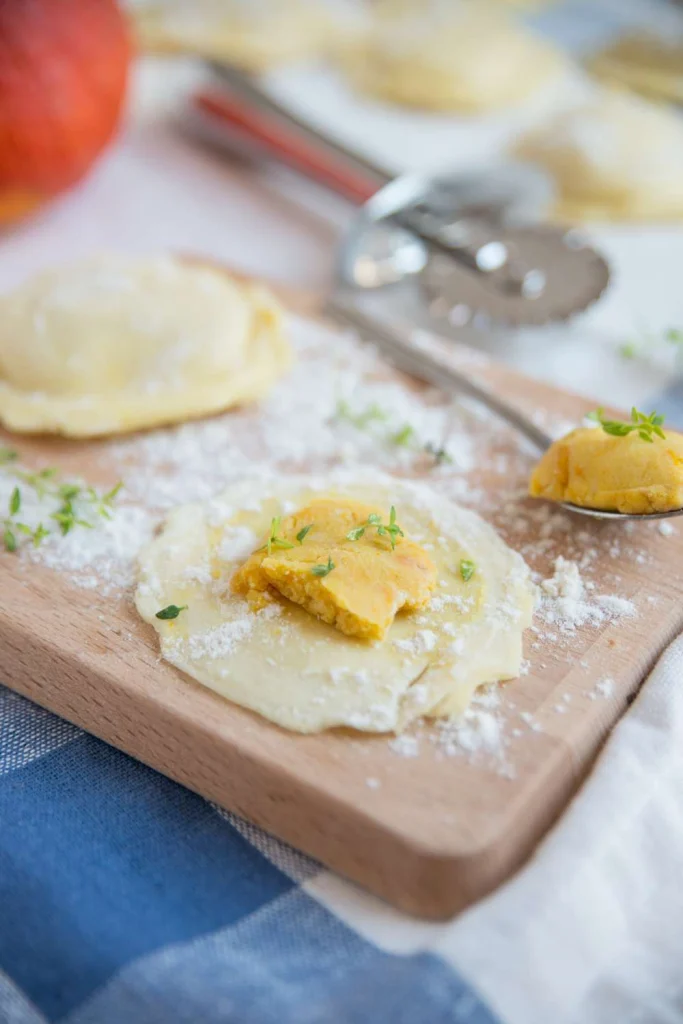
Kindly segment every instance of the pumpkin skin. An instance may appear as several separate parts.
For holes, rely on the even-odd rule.
[[[19,219],[53,196],[72,186],[84,175],[115,132],[123,106],[131,48],[126,21],[115,0],[0,0],[0,224]]]

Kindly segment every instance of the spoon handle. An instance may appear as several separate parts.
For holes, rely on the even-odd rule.
[[[414,332],[405,331],[361,310],[354,298],[338,291],[327,298],[325,310],[330,317],[351,327],[365,340],[372,342],[398,369],[444,391],[465,394],[474,399],[510,425],[541,451],[546,451],[553,439],[517,408],[452,366],[420,348],[415,339]]]

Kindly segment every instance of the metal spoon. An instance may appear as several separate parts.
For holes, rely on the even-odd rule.
[[[509,424],[543,453],[549,448],[554,439],[513,406],[463,373],[420,349],[409,333],[381,321],[378,317],[366,314],[359,307],[357,295],[339,289],[326,299],[326,311],[333,319],[348,324],[363,338],[373,343],[393,365],[404,372],[442,390],[466,394],[480,403]],[[641,514],[624,513],[588,508],[565,502],[559,502],[560,508],[596,519],[645,521],[668,518],[683,515],[683,507],[665,512]]]

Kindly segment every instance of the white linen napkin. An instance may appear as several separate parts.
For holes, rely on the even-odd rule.
[[[432,924],[407,918],[326,871],[303,886],[345,922],[386,951],[408,954],[428,950],[444,958],[473,986],[504,1024],[679,1024],[683,1019],[683,694],[683,636],[667,649],[629,711],[615,728],[587,781],[529,862],[512,880],[449,924]]]

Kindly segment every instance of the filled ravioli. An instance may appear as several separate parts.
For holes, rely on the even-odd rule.
[[[483,0],[433,0],[428,5],[414,0],[380,0],[376,6],[375,23],[362,45],[345,54],[345,67],[352,80],[362,91],[399,104],[432,110],[474,112],[502,108],[524,100],[565,68],[564,58],[550,45],[507,17],[504,11]]]
[[[557,217],[568,220],[656,220],[683,217],[683,124],[675,114],[627,92],[606,89],[590,102],[559,114],[551,122],[528,134],[516,147],[516,155],[542,165],[554,178],[558,192]]]
[[[667,38],[645,31],[634,31],[610,41],[607,46],[592,57],[589,63],[591,72],[610,84],[624,86],[636,92],[654,99],[681,103],[683,99],[683,47],[680,38]]]
[[[261,71],[274,65],[315,55],[329,48],[337,32],[346,24],[317,0],[260,0],[253,2],[242,0],[154,0],[137,5],[133,12],[138,39],[143,49],[158,53],[189,52],[224,60],[250,71]]]
[[[165,257],[145,259],[105,256],[82,263],[45,271],[0,299],[0,422],[10,430],[21,432],[50,432],[76,437],[93,437],[181,421],[226,409],[264,396],[289,365],[291,351],[283,333],[281,308],[265,288],[242,282],[216,267]]]
[[[236,484],[211,501],[173,509],[158,536],[141,557],[136,603],[140,615],[159,632],[162,655],[197,681],[286,728],[305,733],[343,726],[370,732],[398,732],[417,717],[450,715],[465,709],[478,685],[515,677],[520,669],[523,630],[530,624],[535,596],[526,565],[479,516],[450,502],[423,483],[337,472],[325,478],[254,479]]]

